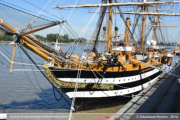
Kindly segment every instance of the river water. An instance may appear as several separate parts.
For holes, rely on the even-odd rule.
[[[2,64],[0,62],[0,113],[16,113],[21,112],[28,113],[30,112],[35,113],[40,112],[38,113],[45,112],[55,113],[62,112],[68,112],[70,108],[70,106],[66,103],[64,99],[59,100],[61,101],[57,101],[54,97],[53,89],[50,83],[43,76],[39,71],[30,71],[30,69],[32,69],[37,70],[35,66],[29,66],[30,62],[26,55],[22,52],[18,46],[16,48],[13,69],[13,71],[11,75],[9,73],[10,62],[7,59],[11,60],[11,56],[13,49],[13,45],[0,45],[0,52],[3,52],[3,54],[8,57],[5,60],[4,56],[0,53],[0,61],[4,63]],[[115,112],[126,103],[129,101],[124,101],[126,102],[122,102],[122,105],[110,108],[103,109],[99,110],[96,110],[88,111],[93,113],[98,112]],[[40,67],[45,63],[45,60],[44,60],[30,51],[28,51],[29,54]],[[75,49],[74,53],[81,55],[83,51],[79,48]],[[65,44],[67,45],[61,45],[64,50],[68,50],[68,49],[71,45],[69,44]],[[71,103],[71,100],[65,94],[65,98]],[[179,56],[174,56],[174,60],[179,60]],[[25,73],[24,69],[28,70]],[[57,97],[61,97],[58,94],[57,95]],[[7,65],[8,66],[4,66],[3,64]]]

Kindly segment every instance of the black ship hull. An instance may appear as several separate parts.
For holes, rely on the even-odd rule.
[[[153,82],[158,79],[158,78],[161,73],[159,70],[148,67],[148,68],[141,70],[134,71],[114,72],[106,72],[103,79],[102,77],[103,73],[99,72],[95,78],[95,75],[90,71],[86,71],[82,70],[80,78],[78,78],[80,83],[81,82],[88,82],[89,80],[89,84],[93,84],[93,82],[97,81],[97,79],[101,80],[101,84],[105,84],[109,82],[114,84],[114,88],[110,90],[108,89],[91,89],[88,87],[84,89],[78,88],[76,94],[76,98],[74,107],[75,111],[89,110],[92,109],[103,108],[118,105],[120,105],[123,101],[132,99],[132,96],[137,94],[142,91],[142,90]],[[52,71],[55,76],[60,80],[71,82],[75,82],[77,78],[77,74],[78,70],[62,70],[60,71]],[[73,98],[74,92],[74,88],[61,88],[72,100]]]

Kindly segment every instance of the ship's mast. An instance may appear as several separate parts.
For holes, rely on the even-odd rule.
[[[118,2],[114,3],[112,1],[114,0],[109,0],[109,3],[107,4],[91,4],[79,5],[75,5],[59,6],[54,6],[53,8],[65,9],[66,8],[78,8],[95,7],[110,7],[109,14],[109,25],[108,36],[104,35],[102,36],[108,39],[108,45],[106,50],[109,52],[110,50],[111,52],[111,38],[116,37],[112,35],[112,22],[113,12],[112,7],[117,6],[115,7],[122,6],[143,6],[143,12],[144,10],[143,14],[141,13],[127,12],[123,13],[125,12],[121,12],[119,13],[130,14],[141,14],[143,15],[142,30],[142,36],[141,45],[141,49],[143,49],[144,40],[145,24],[145,15],[162,15],[179,16],[179,14],[159,13],[161,14],[157,13],[159,14],[151,13],[146,13],[146,7],[149,6],[153,6],[153,4],[165,4],[176,3],[180,3],[180,1],[160,1],[160,2],[158,1],[148,2],[145,0],[142,1],[144,2],[137,2],[121,3],[116,3]],[[134,41],[135,43],[135,40]]]
[[[154,33],[153,40],[156,41],[156,25],[154,28]],[[154,24],[157,25],[157,23]]]
[[[155,17],[154,21],[155,23],[154,29],[154,33],[153,40],[156,41],[156,30],[157,26],[156,28],[157,24],[157,21],[158,23],[159,19]],[[157,3],[156,5],[156,8],[155,13],[157,13],[158,7]],[[159,0],[154,0],[157,1],[161,1]]]
[[[142,31],[141,44],[141,49],[143,49],[144,42],[144,38],[145,24],[145,15],[143,15],[142,26]],[[143,9],[143,12],[145,12],[145,8],[147,7],[143,6],[142,5]],[[146,0],[143,1],[146,2]]]
[[[128,26],[128,28],[125,29],[125,42],[129,42],[129,37],[128,30],[129,26],[130,26],[130,18],[126,18],[127,28]]]
[[[113,11],[112,7],[111,5],[109,12],[109,22],[108,29],[109,27],[108,34],[108,45],[107,50],[108,52],[111,51],[111,37],[110,37],[112,34],[112,25]],[[109,0],[109,3],[112,3],[112,0]]]

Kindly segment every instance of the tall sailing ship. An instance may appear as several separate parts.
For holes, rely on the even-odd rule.
[[[58,21],[51,21],[47,20],[42,16],[37,18],[44,22],[32,23],[24,28],[16,28],[1,15],[0,24],[0,29],[7,34],[14,35],[15,41],[10,72],[12,72],[14,53],[17,44],[40,71],[38,66],[33,60],[31,56],[27,53],[24,47],[38,55],[47,61],[43,66],[45,73],[41,71],[58,92],[58,88],[68,95],[71,99],[76,98],[74,106],[74,111],[100,108],[109,106],[118,105],[122,100],[132,98],[132,96],[137,94],[153,82],[156,81],[162,72],[161,71],[149,66],[154,66],[160,68],[166,64],[170,65],[172,61],[172,56],[165,56],[164,49],[157,48],[156,42],[157,38],[156,29],[159,27],[169,27],[165,25],[161,25],[161,16],[179,16],[179,14],[171,13],[160,13],[158,7],[161,5],[174,4],[179,2],[175,1],[162,1],[158,0],[152,1],[130,2],[122,3],[115,0],[101,0],[101,4],[93,4],[61,6],[53,6],[57,9],[74,8],[92,8],[98,7],[100,11],[95,11],[100,15],[93,35],[93,44],[85,45],[83,55],[77,55],[73,53],[74,50],[79,43],[80,39],[78,37],[74,42],[75,45],[70,47],[68,51],[63,50],[62,47],[55,44],[55,48],[50,48],[37,40],[33,33],[59,24],[61,25],[68,24],[66,20]],[[120,41],[120,35],[118,32],[118,26],[112,24],[118,14],[122,20],[125,27],[124,39]],[[32,15],[31,14],[14,8],[4,3],[0,3],[0,6],[16,12],[28,15]],[[154,33],[153,40],[149,41],[145,48],[145,41],[150,32],[145,30],[147,26],[151,27]],[[98,47],[100,37],[105,38],[104,47],[104,52],[99,52]],[[122,6],[132,6],[139,10],[139,12],[122,11]],[[136,27],[141,28],[139,38],[141,39],[140,46],[134,36],[135,31],[137,30]],[[130,24],[131,20],[130,18],[125,18],[123,14],[131,14],[136,15],[134,18],[135,24]],[[149,16],[150,25],[146,24],[145,16]],[[149,8],[154,10],[154,12],[150,12]],[[139,20],[142,24],[137,24]],[[106,26],[103,26],[103,22],[105,22]],[[171,49],[167,52],[173,52]],[[63,94],[61,94],[62,98]]]

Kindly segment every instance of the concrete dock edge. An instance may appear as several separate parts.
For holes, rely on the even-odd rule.
[[[179,90],[177,81],[177,77],[172,76],[165,73],[162,73],[156,81],[152,83],[137,95],[124,106],[113,115],[117,115],[131,114],[138,113],[159,113],[164,112],[162,113],[167,113],[171,111],[175,100],[171,100],[172,97],[176,97],[177,93],[178,94],[180,93],[176,91]],[[178,62],[177,64],[172,67],[171,72],[178,74],[180,70],[180,63]],[[169,102],[169,104],[166,103]],[[167,105],[164,105],[165,104]]]

